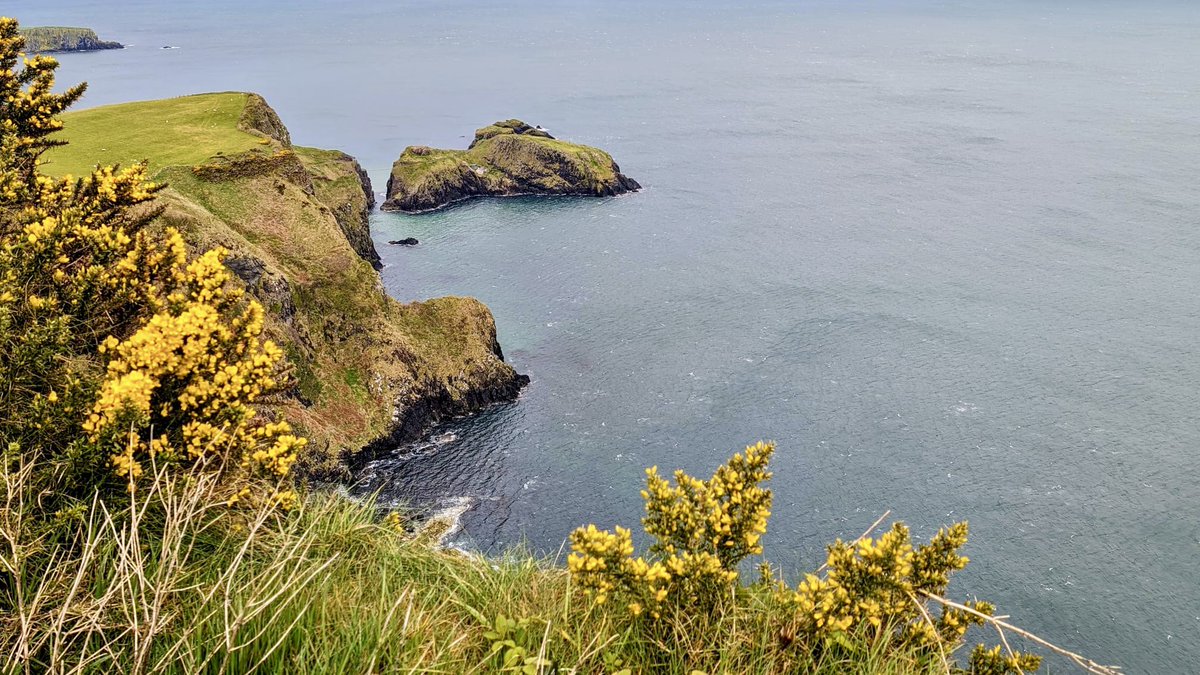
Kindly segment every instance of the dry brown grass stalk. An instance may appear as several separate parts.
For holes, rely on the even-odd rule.
[[[1034,634],[999,618],[990,616],[965,605],[931,593],[923,593],[929,599],[949,607],[964,611],[977,617],[1000,630],[1006,630],[1030,640],[1051,651],[1067,658],[1086,671],[1095,675],[1124,675],[1118,667],[1102,665],[1083,656],[1057,646]]]

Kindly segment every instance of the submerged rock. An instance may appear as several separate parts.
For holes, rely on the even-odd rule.
[[[535,195],[610,196],[638,190],[642,187],[634,180],[622,174],[619,167],[606,152],[589,146],[575,144],[556,139],[546,130],[512,119],[478,129],[468,150],[446,150],[420,146],[408,147],[394,164],[387,186],[387,198],[381,210],[412,212],[429,211],[470,197]]]

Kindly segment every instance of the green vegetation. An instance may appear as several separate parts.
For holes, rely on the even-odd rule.
[[[250,97],[244,93],[222,93],[191,96],[181,98],[106,106],[63,115],[63,121],[69,132],[69,144],[57,149],[48,156],[43,171],[54,176],[85,175],[98,164],[127,166],[145,160],[153,173],[170,166],[189,166],[203,163],[215,155],[231,156],[256,149],[263,138],[242,128],[239,123]]]
[[[545,132],[517,120],[507,120],[478,129],[468,150],[444,150],[418,146],[408,147],[394,164],[387,188],[388,199],[382,206],[385,210],[426,211],[469,197],[532,194],[594,196],[614,195],[641,188],[636,182],[622,174],[610,155],[599,149],[555,139]]]
[[[26,49],[32,53],[44,53],[103,50],[110,49],[119,49],[123,47],[120,43],[100,40],[96,33],[91,29],[75,27],[33,27],[21,30],[22,35],[26,41]]]
[[[311,177],[317,199],[331,208],[334,216],[353,249],[363,258],[378,267],[381,261],[372,241],[368,225],[368,213],[375,204],[375,197],[368,177],[353,158],[340,151],[308,148],[294,148]]]
[[[5,672],[45,669],[53,660],[88,671],[185,673],[366,672],[679,674],[764,673],[931,675],[966,672],[981,675],[1028,673],[1036,669],[1036,659],[980,647],[970,654],[965,672],[953,664],[962,639],[960,629],[970,622],[965,611],[903,600],[894,610],[879,601],[896,592],[890,584],[899,562],[920,559],[912,568],[929,579],[958,565],[956,532],[945,533],[915,550],[894,533],[832,547],[822,583],[839,584],[853,605],[874,608],[874,618],[813,630],[820,613],[802,604],[814,576],[791,588],[766,566],[751,584],[733,580],[670,599],[659,616],[634,612],[623,602],[600,602],[577,572],[517,550],[493,560],[431,549],[423,533],[407,534],[401,517],[380,518],[374,507],[329,493],[311,493],[289,513],[267,507],[228,509],[211,474],[164,476],[136,495],[133,508],[117,513],[97,512],[80,526],[80,549],[62,552],[61,562],[44,575],[30,574],[22,596],[31,599],[0,622],[0,650],[13,658]],[[20,489],[20,470],[6,474],[6,490]],[[699,509],[694,522],[709,521],[710,512]],[[729,464],[716,472],[731,478]]]

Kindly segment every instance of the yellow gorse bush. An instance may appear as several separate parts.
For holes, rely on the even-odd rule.
[[[618,526],[614,532],[599,530],[592,524],[571,534],[572,551],[567,564],[577,584],[602,604],[615,592],[621,596],[631,614],[661,618],[665,610],[685,607],[695,610],[720,601],[738,580],[737,565],[748,556],[762,553],[760,538],[765,533],[773,495],[760,484],[771,478],[767,469],[775,444],[759,442],[733,457],[707,480],[697,479],[677,470],[674,486],[658,475],[657,468],[647,469],[647,488],[642,492],[647,516],[642,520],[647,533],[656,539],[651,548],[652,559],[635,558],[631,532]]]
[[[162,466],[198,464],[278,482],[287,475],[304,443],[285,422],[264,421],[255,406],[277,389],[282,352],[262,337],[264,309],[237,289],[218,249],[191,259],[179,231],[147,228],[159,211],[150,203],[161,187],[150,181],[145,166],[99,167],[80,179],[47,177],[38,170],[44,150],[64,142],[50,137],[64,126],[57,116],[81,96],[83,85],[54,94],[54,58],[22,59],[23,42],[14,19],[0,18],[0,374],[8,386],[0,392],[0,443],[36,458],[39,508],[48,514],[74,512],[96,491],[132,489]],[[249,498],[268,500],[285,508],[295,502],[295,492],[266,487],[246,493],[233,486],[232,503]]]
[[[272,342],[259,339],[263,328],[263,309],[257,301],[243,302],[243,291],[230,287],[231,275],[222,262],[224,251],[215,248],[189,263],[183,255],[175,255],[166,272],[173,288],[158,304],[160,310],[124,342],[110,336],[98,349],[112,356],[97,399],[83,427],[91,440],[121,447],[111,458],[118,475],[127,476],[134,487],[144,460],[195,461],[217,454],[238,458],[242,467],[268,478],[286,477],[304,440],[293,435],[287,422],[256,424],[253,403],[278,388],[275,376],[283,353]],[[165,239],[168,250],[183,251],[180,233],[169,230]],[[292,498],[276,495],[277,502],[290,505]]]
[[[784,604],[795,608],[785,632],[812,645],[855,628],[870,632],[894,631],[903,643],[932,655],[958,648],[970,626],[984,624],[984,618],[957,608],[942,606],[936,618],[926,605],[927,595],[944,595],[952,573],[964,568],[970,560],[958,551],[967,542],[968,524],[961,522],[938,531],[928,544],[913,546],[910,530],[899,522],[877,538],[866,537],[853,544],[839,540],[829,547],[824,577],[808,573],[794,591],[783,591]],[[1008,655],[979,646],[970,655],[968,672],[1006,674],[1038,670],[1040,657],[1018,653]],[[995,609],[989,602],[976,601],[962,604],[990,617]]]
[[[677,470],[673,484],[660,476],[655,467],[647,470],[647,488],[641,492],[646,507],[645,530],[654,540],[649,558],[635,556],[631,530],[620,527],[608,532],[591,525],[573,531],[568,566],[573,582],[603,607],[613,598],[627,615],[655,619],[709,612],[722,602],[739,603],[749,597],[739,590],[738,565],[751,555],[760,555],[773,495],[762,485],[771,478],[768,466],[776,446],[760,442],[735,455],[706,481]],[[949,672],[994,675],[1015,675],[1038,670],[1039,657],[978,646],[969,656],[966,670],[953,666],[948,658],[961,647],[967,630],[984,619],[968,611],[942,605],[931,611],[928,595],[944,596],[952,574],[966,566],[969,559],[958,552],[967,541],[968,527],[965,522],[940,529],[928,544],[914,545],[908,528],[899,522],[878,537],[831,544],[822,573],[806,575],[793,589],[765,574],[762,584],[774,600],[756,610],[765,611],[781,639],[781,648],[804,649],[817,653],[849,643],[848,634],[898,647],[933,661],[942,661]],[[990,617],[995,609],[987,602],[967,602],[964,606]]]
[[[657,540],[651,550],[670,556],[682,552],[711,554],[719,560],[722,567],[732,569],[747,556],[762,554],[761,536],[765,533],[772,500],[771,491],[760,486],[772,477],[766,469],[774,450],[774,444],[759,442],[736,454],[707,480],[694,478],[681,471],[674,472],[675,486],[657,474],[657,466],[647,470],[647,489],[640,492],[646,504],[645,530]]]

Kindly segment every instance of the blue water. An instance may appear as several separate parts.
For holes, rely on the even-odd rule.
[[[884,2],[505,2],[127,2],[7,2],[2,10],[33,24],[79,24],[135,46],[124,51],[62,56],[64,78],[92,83],[84,106],[213,90],[255,90],[267,96],[301,144],[340,148],[360,158],[381,190],[391,161],[409,143],[463,148],[478,125],[515,115],[569,139],[605,147],[646,190],[617,199],[478,201],[419,218],[381,213],[372,220],[389,292],[405,301],[445,294],[474,294],[493,308],[507,357],[534,380],[520,400],[435,431],[435,436],[373,467],[368,488],[434,505],[467,500],[459,544],[492,551],[520,542],[554,554],[575,525],[636,523],[642,468],[651,465],[705,474],[740,445],[763,437],[779,441],[768,556],[791,573],[815,567],[832,538],[855,536],[886,509],[926,537],[944,522],[970,520],[972,565],[957,578],[956,591],[993,600],[1021,626],[1132,673],[1193,673],[1200,658],[1199,469],[1200,285],[1200,5],[1187,2],[1026,2],[927,0]],[[419,237],[417,248],[388,247],[387,239]]]

